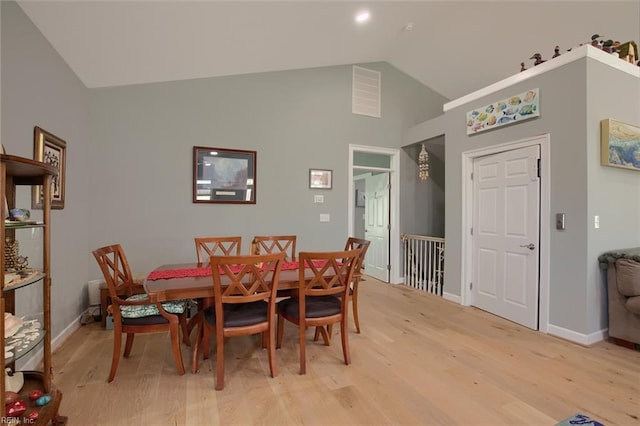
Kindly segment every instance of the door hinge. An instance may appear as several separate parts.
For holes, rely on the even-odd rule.
[[[473,288],[473,284],[474,283],[470,282],[470,290],[474,289]]]
[[[391,266],[389,263],[387,266],[387,270],[390,271],[391,270]]]
[[[537,159],[537,177],[540,178],[541,176],[541,159]]]
[[[390,230],[391,228],[391,224],[387,224],[387,229]]]
[[[471,226],[470,231],[470,235],[473,235],[473,229]]]
[[[474,176],[474,174],[472,171],[470,176],[471,180],[473,180]]]

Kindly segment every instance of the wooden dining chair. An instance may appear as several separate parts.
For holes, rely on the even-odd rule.
[[[114,342],[111,368],[108,379],[108,383],[114,380],[119,361],[123,334],[126,334],[124,357],[129,358],[136,333],[170,332],[172,351],[179,374],[183,375],[185,371],[180,348],[180,329],[182,329],[185,344],[190,345],[186,332],[186,301],[179,301],[150,304],[146,294],[137,294],[131,270],[123,249],[118,243],[97,249],[92,252],[102,272],[108,287],[111,300],[111,305],[107,308],[113,317]]]
[[[198,263],[203,263],[209,260],[210,256],[221,255],[241,255],[241,236],[229,236],[227,237],[194,237]]]
[[[194,238],[198,263],[208,262],[211,256],[225,255],[241,255],[241,236],[224,236],[222,237],[196,237]],[[188,322],[187,332],[189,337],[197,323],[198,318]],[[204,308],[204,301],[198,298],[197,305],[198,312]],[[208,348],[208,337],[203,345],[207,348],[204,352],[204,358],[207,359],[209,355]]]
[[[281,252],[285,252],[285,262],[296,262],[296,235],[274,235],[272,236],[255,236],[252,241],[252,254],[257,254]]]
[[[361,252],[356,264],[349,290],[350,298],[352,306],[354,321],[357,333],[361,333],[358,314],[358,300],[359,284],[362,279],[365,258],[370,242],[369,240],[354,238],[356,237],[348,237],[345,247],[345,250],[350,250],[360,248]],[[332,333],[332,326],[330,323],[327,327],[327,339],[330,340]],[[322,332],[318,326],[314,336],[314,341],[318,340]]]
[[[277,373],[275,353],[275,304],[281,267],[284,259],[284,254],[280,252],[271,254],[236,256],[211,256],[210,261],[214,291],[214,305],[201,312],[204,321],[198,321],[198,338],[193,348],[192,371],[197,373],[197,362],[199,348],[207,334],[212,333],[216,335],[216,379],[215,390],[224,389],[224,338],[262,333],[262,346],[267,348],[271,376],[275,377]]]
[[[361,249],[356,249],[347,251],[327,252],[299,252],[299,279],[297,296],[291,297],[280,301],[277,306],[278,318],[277,341],[277,349],[282,346],[285,319],[299,326],[300,374],[306,374],[306,329],[312,327],[317,327],[326,334],[324,327],[330,324],[340,323],[343,353],[345,364],[350,364],[350,357],[347,326],[349,299],[349,290],[353,275]],[[325,345],[330,344],[325,334]]]

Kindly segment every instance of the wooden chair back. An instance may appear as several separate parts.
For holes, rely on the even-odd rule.
[[[285,253],[277,253],[260,255],[214,256],[210,257],[214,289],[214,301],[216,305],[216,315],[223,315],[222,304],[249,303],[264,300],[269,303],[275,300],[280,272]],[[216,319],[222,320],[222,317]]]
[[[194,238],[197,255],[197,259],[198,263],[202,263],[208,260],[211,256],[223,255],[227,256],[234,255],[241,255],[241,236],[230,236],[228,237],[198,237]]]
[[[370,244],[369,240],[354,238],[356,237],[348,237],[345,247],[345,250],[361,249],[361,253],[354,270],[354,277],[359,278],[362,274],[362,270],[364,267],[364,260],[368,249]]]
[[[360,248],[351,250],[330,252],[299,252],[300,263],[299,274],[299,296],[301,301],[300,306],[300,318],[305,318],[305,305],[304,301],[305,297],[313,297],[333,295],[341,296],[344,304],[348,301],[348,295],[349,285],[352,279],[361,252]],[[310,270],[311,276],[308,275]]]
[[[281,252],[285,252],[285,262],[296,262],[296,235],[278,235],[276,236],[255,236],[252,242],[252,254],[272,253]]]
[[[92,252],[100,268],[106,282],[111,300],[116,304],[123,301],[119,295],[124,295],[128,297],[140,292],[136,288],[129,264],[123,249],[120,244],[114,244],[97,249]]]

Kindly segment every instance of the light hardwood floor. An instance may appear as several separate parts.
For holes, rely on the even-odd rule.
[[[577,413],[585,414],[608,425],[640,425],[640,352],[603,342],[588,348],[533,331],[473,308],[468,308],[401,286],[386,285],[368,277],[360,286],[360,315],[362,334],[356,334],[350,322],[351,366],[344,366],[338,331],[329,347],[309,341],[307,374],[300,377],[296,327],[286,324],[283,348],[277,351],[278,376],[270,379],[266,351],[261,349],[258,337],[235,337],[226,345],[225,390],[214,391],[214,362],[201,362],[199,374],[177,375],[171,354],[168,334],[137,336],[130,359],[122,359],[114,382],[108,385],[113,333],[100,328],[99,322],[82,327],[53,355],[54,379],[64,394],[60,412],[69,417],[69,425],[290,425],[342,425],[365,424],[440,425],[552,425]],[[189,371],[189,348],[182,346],[185,365]]]

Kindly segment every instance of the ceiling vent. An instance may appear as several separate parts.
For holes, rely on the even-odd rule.
[[[356,66],[353,66],[353,70],[352,113],[379,118],[381,117],[381,74],[380,72]]]

